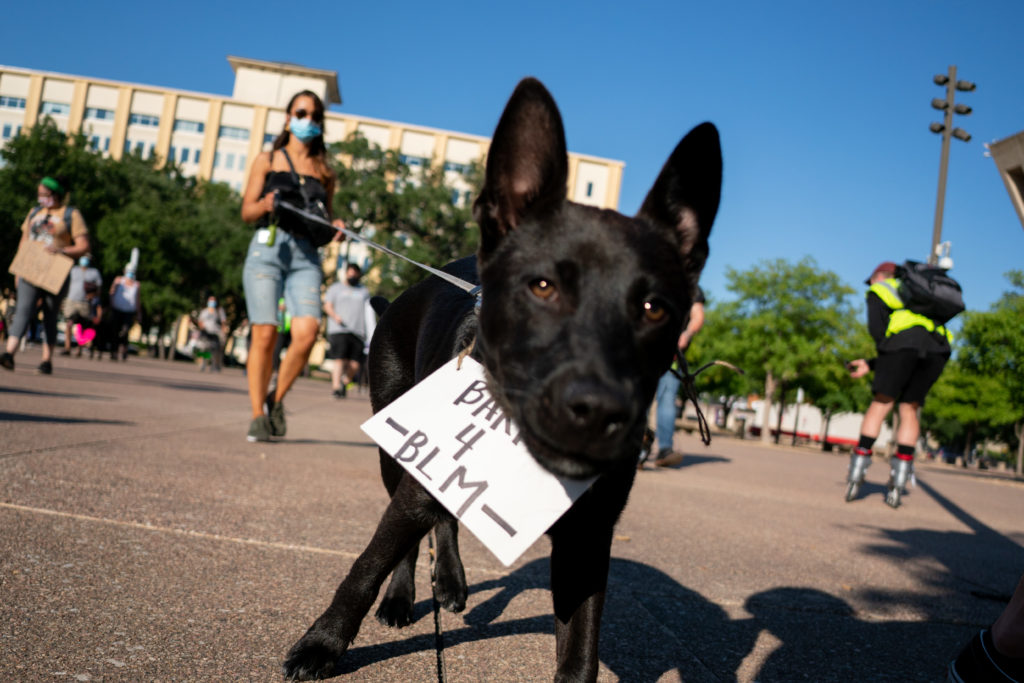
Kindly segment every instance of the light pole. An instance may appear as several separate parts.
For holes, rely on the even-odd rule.
[[[954,103],[955,91],[970,92],[976,90],[976,83],[956,80],[956,65],[949,66],[948,74],[937,74],[933,80],[935,84],[946,88],[946,99],[934,98],[931,103],[932,107],[945,113],[943,123],[931,123],[929,129],[934,133],[942,135],[942,143],[937,198],[932,240],[928,263],[934,265],[938,262],[937,248],[941,240],[944,204],[950,141],[951,136],[968,143],[972,136],[960,128],[953,128],[953,114],[969,115],[973,109],[965,105]]]

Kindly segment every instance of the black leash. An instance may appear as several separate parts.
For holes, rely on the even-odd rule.
[[[696,377],[702,372],[710,367],[717,365],[725,367],[741,375],[745,374],[742,369],[724,361],[717,360],[707,363],[694,372],[690,372],[686,359],[682,352],[677,351],[677,358],[679,365],[679,369],[671,369],[671,371],[681,382],[685,408],[685,401],[691,401],[696,411],[699,432],[703,445],[711,445],[711,434],[709,425],[700,407],[696,386]]]
[[[385,246],[370,240],[347,228],[339,228],[323,218],[282,200],[276,200],[274,206],[300,216],[309,222],[313,222],[335,230],[352,239],[362,242],[371,247],[412,264],[462,289],[473,296],[479,298],[481,290],[480,286],[466,281],[448,273],[416,261]]]
[[[432,531],[427,533],[428,541],[428,550],[430,561],[430,571],[432,595],[432,601],[434,624],[434,632],[437,679],[438,683],[446,683],[446,673],[444,659],[444,635],[441,620],[440,605],[436,597],[436,582],[437,578],[436,555],[434,532]]]

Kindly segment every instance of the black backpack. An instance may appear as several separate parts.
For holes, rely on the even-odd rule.
[[[965,309],[961,287],[957,281],[948,275],[946,270],[932,265],[908,260],[896,269],[896,278],[900,280],[898,295],[908,309],[930,319],[938,325],[943,325]]]

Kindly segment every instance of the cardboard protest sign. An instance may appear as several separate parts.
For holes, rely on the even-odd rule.
[[[47,252],[44,242],[27,239],[19,248],[9,269],[10,273],[23,278],[29,282],[53,294],[59,294],[75,261],[64,254]]]
[[[559,518],[596,479],[576,480],[558,477],[543,469],[521,443],[518,427],[502,413],[495,399],[487,392],[482,365],[467,357],[458,369],[455,358],[364,423],[361,427],[457,518],[506,566],[510,565]]]

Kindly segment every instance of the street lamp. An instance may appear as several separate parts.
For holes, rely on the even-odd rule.
[[[944,112],[944,123],[931,123],[929,127],[930,132],[942,135],[942,144],[937,199],[932,241],[928,262],[934,266],[938,260],[938,250],[941,238],[950,138],[954,137],[965,142],[970,142],[971,135],[959,127],[953,128],[953,114],[968,115],[973,111],[969,106],[954,103],[955,91],[972,92],[977,88],[975,83],[956,79],[956,65],[949,66],[948,74],[937,74],[933,80],[935,84],[946,88],[946,99],[934,98],[930,104],[933,108]]]

